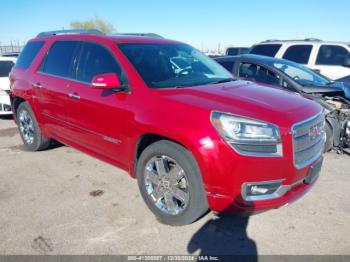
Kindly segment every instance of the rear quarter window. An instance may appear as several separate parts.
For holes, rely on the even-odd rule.
[[[16,63],[16,68],[21,68],[25,69],[29,68],[34,59],[44,44],[44,41],[32,41],[34,42],[29,42],[24,48],[22,52],[20,54]]]
[[[275,56],[281,47],[283,45],[279,44],[260,44],[262,45],[257,45],[252,48],[250,52],[252,54],[268,56],[273,57]]]

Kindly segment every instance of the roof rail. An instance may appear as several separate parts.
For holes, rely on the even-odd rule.
[[[100,35],[105,35],[104,33],[96,29],[73,29],[71,30],[58,30],[52,31],[42,32],[37,35],[37,37],[41,37],[48,36],[57,35],[74,34],[83,34]]]
[[[143,36],[148,37],[163,38],[162,36],[155,33],[116,33],[111,35],[118,35],[133,36]]]
[[[261,41],[261,43],[268,42],[281,41],[277,39],[269,39],[267,40]]]
[[[310,41],[322,41],[322,40],[315,38],[307,38],[305,39],[292,39],[286,40],[270,39],[266,40],[261,42],[261,43],[276,42],[291,42],[296,41],[294,42]]]
[[[323,41],[317,38],[307,38],[303,40],[306,41]]]

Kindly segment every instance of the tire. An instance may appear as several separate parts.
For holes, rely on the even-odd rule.
[[[331,127],[327,122],[325,127],[326,135],[326,140],[324,150],[324,152],[326,152],[330,151],[333,147],[333,139],[334,141],[333,135],[333,131]]]
[[[32,110],[30,106],[27,102],[22,102],[19,106],[17,110],[17,124],[19,129],[20,135],[25,146],[29,151],[38,151],[46,149],[50,146],[50,139],[43,136],[39,127],[38,123]]]
[[[177,226],[189,224],[195,221],[205,214],[208,210],[208,204],[199,168],[192,154],[186,149],[180,145],[170,141],[165,140],[161,140],[150,145],[143,151],[137,163],[136,170],[138,185],[142,196],[149,209],[153,212],[160,222],[170,225]],[[175,208],[167,208],[173,206]]]

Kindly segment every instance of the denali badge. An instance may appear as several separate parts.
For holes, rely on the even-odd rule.
[[[309,134],[310,140],[313,140],[320,136],[323,132],[322,127],[319,125],[314,125],[316,126],[312,126],[309,130]]]

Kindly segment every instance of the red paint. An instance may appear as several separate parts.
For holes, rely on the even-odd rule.
[[[45,136],[53,138],[128,171],[134,178],[135,152],[139,139],[146,134],[156,134],[178,142],[191,151],[199,165],[207,194],[210,208],[217,211],[230,209],[239,210],[261,210],[279,207],[303,195],[311,187],[303,184],[292,190],[281,198],[257,203],[244,203],[240,197],[241,183],[248,182],[284,179],[283,184],[290,184],[301,179],[307,175],[309,166],[297,171],[293,164],[291,126],[295,123],[312,116],[320,111],[321,107],[297,94],[243,81],[178,89],[149,89],[129,62],[117,47],[115,43],[130,43],[143,42],[172,43],[172,41],[159,38],[125,37],[110,37],[87,35],[63,35],[31,40],[44,40],[45,44],[28,70],[14,68],[11,73],[12,89],[12,98],[19,97],[29,102]],[[128,77],[131,88],[130,93],[120,92],[105,96],[101,94],[106,90],[93,88],[88,84],[59,78],[38,73],[39,65],[52,43],[59,39],[77,39],[97,42],[107,48],[117,59]],[[258,157],[248,157],[237,154],[220,136],[210,122],[210,114],[212,110],[227,112],[257,119],[272,123],[279,127],[283,144],[283,157],[278,158]],[[40,89],[32,89],[32,83],[40,82],[44,88]],[[69,92],[80,96],[81,100],[73,100],[68,97]]]

